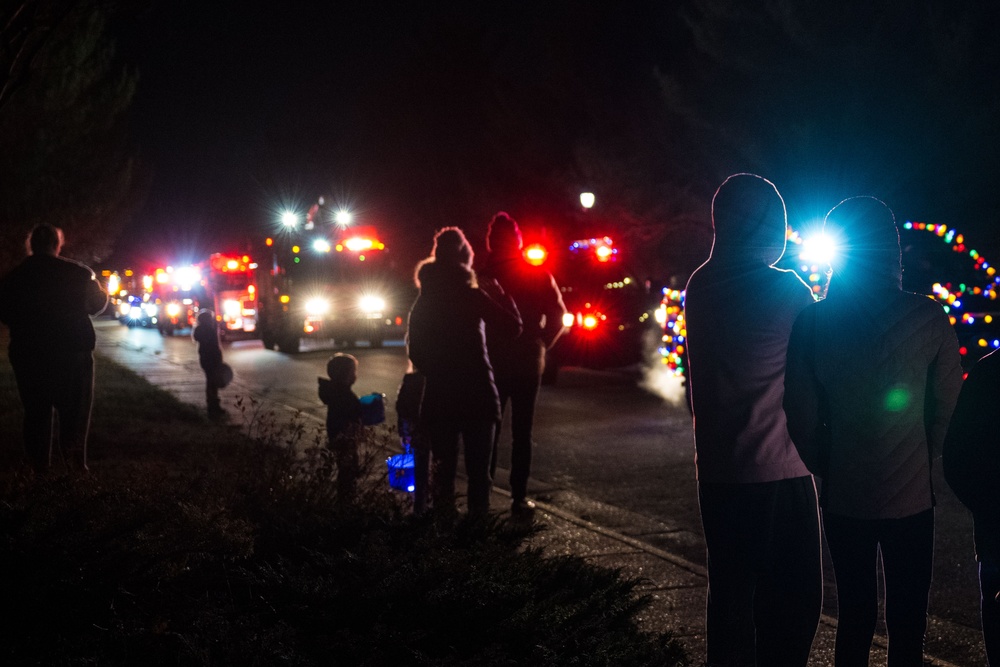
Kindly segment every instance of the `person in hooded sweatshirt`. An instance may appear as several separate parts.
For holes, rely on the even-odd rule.
[[[828,297],[804,310],[795,322],[789,344],[784,399],[789,431],[804,462],[820,480],[823,524],[836,576],[838,605],[835,663],[838,667],[867,665],[878,613],[877,566],[882,557],[889,666],[921,666],[932,571],[934,525],[931,462],[940,452],[963,379],[958,340],[942,305],[925,296],[901,291],[901,250],[893,212],[881,201],[872,197],[853,197],[838,204],[826,216],[823,233],[835,246]]]
[[[686,289],[685,314],[688,338],[689,381],[694,427],[699,499],[707,550],[708,592],[706,615],[708,665],[806,666],[820,615],[822,599],[821,541],[815,483],[790,439],[782,408],[786,351],[793,322],[800,312],[815,302],[810,289],[795,273],[773,267],[785,252],[786,214],[783,200],[772,182],[752,174],[735,174],[723,181],[712,201],[714,241],[709,259],[692,274]]]
[[[495,427],[500,417],[499,397],[486,347],[485,328],[512,339],[521,333],[521,318],[513,301],[495,282],[479,285],[472,269],[473,252],[463,232],[456,226],[437,231],[431,256],[418,264],[414,277],[419,293],[409,315],[407,335],[408,357],[415,370],[425,376],[425,386],[420,415],[420,430],[430,441],[432,464],[431,496],[435,511],[454,509],[455,479],[460,443],[464,448],[465,465],[468,481],[468,511],[471,518],[482,518],[488,513],[492,483],[490,463]]]

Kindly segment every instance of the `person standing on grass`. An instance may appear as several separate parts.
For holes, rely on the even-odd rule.
[[[495,282],[484,282],[481,288],[472,267],[474,253],[463,232],[455,226],[437,231],[431,256],[418,264],[414,278],[419,291],[409,315],[407,334],[408,357],[414,369],[426,378],[420,413],[420,431],[430,442],[432,462],[431,493],[435,511],[449,513],[454,509],[455,481],[460,443],[463,447],[468,483],[468,512],[471,519],[482,519],[488,514],[492,482],[490,463],[496,423],[500,416],[499,398],[486,346],[485,330],[491,327],[497,334],[513,338],[521,332],[521,320],[515,304]]]
[[[685,312],[688,337],[689,381],[694,425],[699,498],[708,556],[707,661],[710,666],[806,667],[822,607],[821,541],[815,483],[790,439],[782,407],[787,343],[796,316],[814,301],[811,290],[795,273],[773,267],[785,250],[786,214],[783,200],[772,183],[754,174],[736,174],[724,180],[712,202],[714,242],[709,259],[693,273],[687,286]]]
[[[70,467],[87,471],[87,445],[93,399],[95,333],[90,317],[101,313],[107,305],[107,296],[90,267],[59,256],[64,242],[63,230],[45,222],[33,228],[27,240],[28,257],[0,281],[0,320],[10,328],[9,356],[24,409],[24,444],[28,461],[36,473],[45,474],[51,463],[54,417],[58,419],[59,443]]]
[[[487,329],[488,350],[500,399],[501,418],[496,427],[491,465],[491,475],[495,475],[501,434],[502,416],[509,402],[511,410],[511,448],[510,481],[512,501],[511,512],[514,517],[531,517],[535,504],[526,498],[533,446],[532,433],[535,408],[547,350],[552,347],[563,331],[562,317],[566,311],[559,289],[552,275],[545,269],[528,263],[522,255],[522,237],[517,222],[506,213],[500,211],[490,221],[487,236],[488,258],[481,272],[484,278],[495,279],[513,299],[521,315],[523,326],[522,334],[512,341]]]
[[[922,666],[932,568],[934,524],[931,462],[940,452],[963,379],[958,339],[941,304],[923,295],[903,291],[900,241],[892,210],[875,197],[853,197],[838,204],[826,215],[823,234],[836,245],[827,298],[805,309],[796,320],[789,342],[784,401],[789,432],[805,464],[821,480],[823,524],[836,577],[838,604],[835,662],[838,667],[867,666],[878,615],[878,562],[882,567],[889,667]]]
[[[206,380],[206,399],[208,415],[213,419],[220,419],[226,414],[221,405],[219,391],[222,385],[221,373],[223,360],[218,324],[212,311],[205,309],[198,312],[196,325],[191,336],[198,346],[199,363],[205,374]]]
[[[1000,667],[1000,483],[1000,357],[1000,351],[995,350],[978,361],[970,371],[962,387],[943,447],[943,470],[948,483],[962,503],[971,511],[974,522],[975,557],[978,561],[981,598],[981,622],[988,662],[991,667]]]
[[[337,486],[339,496],[344,499],[354,498],[360,467],[358,444],[358,438],[362,423],[362,407],[360,399],[351,388],[357,380],[358,372],[358,359],[352,355],[337,352],[328,361],[326,367],[328,378],[318,378],[318,393],[321,400],[327,407],[326,425],[329,447],[334,453],[337,466]]]

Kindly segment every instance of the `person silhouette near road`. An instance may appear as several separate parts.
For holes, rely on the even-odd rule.
[[[24,409],[23,436],[27,458],[36,473],[43,474],[49,469],[51,462],[54,416],[58,421],[59,442],[69,467],[88,470],[87,445],[93,397],[95,332],[90,317],[101,313],[107,305],[107,296],[90,267],[59,256],[64,242],[63,230],[44,222],[34,227],[28,237],[28,257],[0,281],[0,320],[10,328],[9,356]]]
[[[791,441],[782,408],[787,341],[797,315],[814,301],[811,290],[795,273],[773,267],[785,250],[786,216],[784,202],[772,182],[752,174],[732,174],[715,192],[712,207],[714,242],[709,259],[692,274],[686,289],[685,313],[688,337],[689,381],[693,416],[700,507],[707,549],[708,593],[706,616],[708,665],[776,667],[806,666],[819,619],[822,600],[821,541],[815,483]]]
[[[352,387],[357,380],[359,364],[357,358],[350,354],[338,353],[329,358],[326,367],[328,378],[318,378],[318,396],[327,407],[326,425],[329,447],[334,453],[337,465],[337,485],[339,497],[349,500],[355,496],[358,476],[360,471],[359,444],[358,439],[362,425],[362,405],[358,396],[353,392]]]
[[[971,511],[974,522],[975,555],[979,563],[982,627],[988,663],[993,667],[1000,667],[1000,486],[997,482],[1000,478],[1000,352],[996,350],[982,358],[972,367],[962,387],[943,447],[943,468],[946,480],[961,502]]]
[[[195,326],[192,332],[192,339],[198,346],[199,363],[205,374],[206,382],[206,395],[207,411],[210,418],[215,419],[222,419],[226,413],[222,407],[219,392],[224,384],[221,375],[223,360],[218,324],[214,314],[211,310],[204,309],[198,312]]]
[[[559,289],[552,275],[544,268],[529,264],[522,255],[522,236],[517,222],[504,212],[498,212],[488,226],[487,241],[488,257],[481,274],[486,278],[494,279],[515,302],[522,319],[523,326],[521,335],[512,340],[503,335],[487,330],[488,351],[500,399],[501,417],[497,424],[491,463],[491,475],[495,475],[497,464],[503,414],[509,402],[511,409],[511,428],[512,434],[510,476],[513,516],[529,517],[535,504],[526,497],[533,448],[532,433],[535,408],[547,350],[552,347],[563,331],[562,317],[566,311]]]
[[[463,446],[468,483],[468,510],[470,518],[482,518],[488,513],[492,484],[490,461],[495,426],[500,416],[499,398],[487,352],[485,336],[486,327],[513,339],[521,332],[521,320],[514,302],[494,284],[483,283],[492,294],[481,288],[472,269],[473,252],[463,232],[455,226],[437,231],[431,256],[418,264],[415,275],[419,293],[409,315],[407,335],[408,357],[414,369],[426,378],[420,413],[420,429],[429,439],[432,459],[431,492],[434,510],[447,512],[454,508],[455,480],[460,442]]]
[[[957,337],[941,305],[928,297],[903,291],[900,242],[892,210],[874,197],[853,197],[838,204],[825,216],[824,234],[835,246],[828,297],[804,310],[796,320],[789,343],[784,398],[789,432],[805,464],[820,480],[823,523],[836,577],[838,604],[835,662],[838,666],[868,665],[878,612],[877,569],[880,558],[885,589],[885,620],[888,637],[888,666],[922,665],[932,567],[934,525],[931,462],[941,449],[961,385],[962,371]]]

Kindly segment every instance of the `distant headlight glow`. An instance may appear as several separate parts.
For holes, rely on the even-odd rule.
[[[238,300],[228,299],[223,301],[222,308],[224,315],[230,318],[235,318],[241,316],[241,305]]]
[[[325,298],[309,298],[305,303],[305,309],[307,314],[313,316],[318,316],[326,314],[329,309],[329,302]]]
[[[360,298],[359,306],[362,311],[366,313],[384,312],[386,304],[384,299],[377,296],[368,295]]]
[[[575,317],[572,313],[568,313],[568,312],[563,314],[562,318],[562,322],[563,326],[568,328],[573,326],[575,322]]]
[[[169,317],[178,317],[181,312],[181,305],[175,302],[170,302],[166,307],[166,312]]]

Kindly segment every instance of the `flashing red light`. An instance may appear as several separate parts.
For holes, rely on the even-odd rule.
[[[599,323],[599,318],[592,314],[585,314],[582,319],[582,325],[585,329],[589,330],[593,330],[597,327]]]
[[[614,253],[613,249],[606,245],[601,245],[596,248],[595,253],[597,257],[598,261],[605,262],[609,260]]]
[[[541,244],[533,244],[525,248],[523,255],[528,263],[534,266],[538,266],[544,263],[549,255],[547,251]]]

